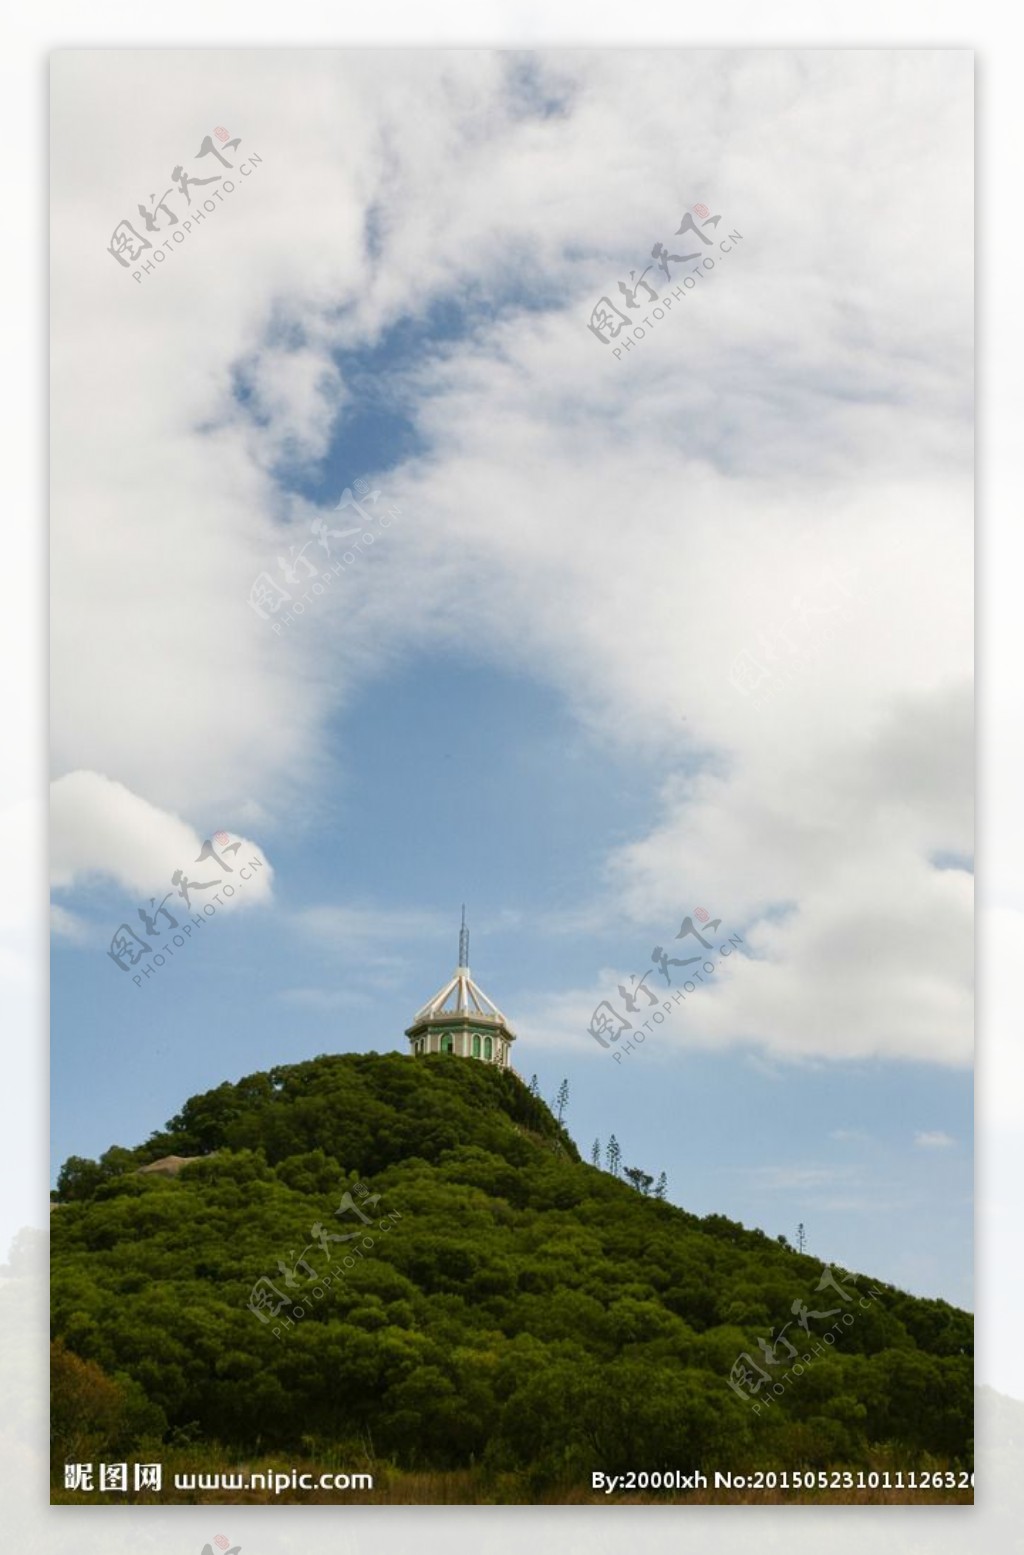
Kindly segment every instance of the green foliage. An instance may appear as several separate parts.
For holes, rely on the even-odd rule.
[[[624,1167],[623,1172],[624,1178],[639,1192],[644,1196],[649,1195],[654,1181],[653,1175],[646,1173],[638,1167]]]
[[[147,1439],[159,1442],[168,1424],[159,1408],[150,1403],[138,1383],[129,1378],[110,1378],[96,1363],[80,1359],[60,1339],[51,1345],[51,1450],[56,1461],[85,1461],[108,1454],[115,1457]]]
[[[253,1076],[190,1099],[164,1129],[136,1149],[111,1148],[97,1163],[71,1159],[62,1170],[53,1227],[53,1323],[61,1359],[55,1377],[57,1451],[81,1440],[124,1454],[127,1436],[222,1442],[236,1451],[300,1451],[303,1442],[364,1442],[406,1470],[452,1471],[473,1465],[538,1486],[577,1480],[591,1470],[782,1463],[863,1462],[880,1443],[898,1445],[908,1465],[923,1452],[965,1461],[971,1432],[971,1318],[953,1308],[881,1287],[854,1324],[760,1419],[726,1384],[734,1360],[789,1317],[794,1297],[810,1298],[821,1269],[815,1261],[719,1215],[700,1219],[663,1201],[664,1182],[628,1168],[639,1192],[618,1178],[622,1152],[609,1140],[609,1173],[592,1170],[543,1102],[511,1073],[448,1056],[367,1055],[327,1057]],[[304,1309],[290,1327],[260,1320],[247,1303],[263,1275]],[[197,1157],[174,1178],[137,1172],[140,1165],[169,1154]],[[347,1243],[317,1245],[314,1225],[337,1237],[357,1230],[371,1245],[355,1256]],[[336,1209],[346,1192],[365,1205],[363,1222]],[[345,1254],[352,1264],[327,1285],[316,1284]]]

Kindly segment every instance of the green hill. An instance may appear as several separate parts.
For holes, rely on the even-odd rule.
[[[340,1449],[411,1472],[465,1470],[513,1479],[531,1491],[590,1479],[591,1470],[758,1468],[873,1464],[971,1466],[973,1322],[969,1314],[848,1272],[818,1292],[822,1263],[719,1216],[696,1217],[582,1161],[567,1132],[513,1074],[458,1058],[368,1054],[328,1057],[251,1076],[190,1099],[167,1127],[137,1149],[114,1147],[96,1163],[73,1157],[62,1169],[52,1222],[53,1334],[58,1343],[54,1432],[58,1458],[86,1438],[129,1451],[140,1441],[215,1444],[229,1453]],[[728,1378],[743,1353],[771,1377],[755,1393]],[[80,1397],[103,1394],[106,1424],[82,1423]],[[769,1366],[757,1341],[786,1325],[787,1343]],[[170,1175],[139,1168],[172,1155],[197,1158]],[[800,1301],[810,1310],[804,1329],[793,1311]],[[120,1413],[103,1389],[120,1390]]]

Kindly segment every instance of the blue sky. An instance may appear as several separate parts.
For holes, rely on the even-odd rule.
[[[232,60],[242,144],[267,154],[244,193],[140,288],[106,256],[55,283],[75,315],[55,331],[53,1161],[140,1140],[198,1090],[269,1065],[331,1052],[402,1048],[404,1024],[453,969],[460,905],[468,904],[474,973],[519,1031],[514,1064],[549,1096],[569,1077],[571,1127],[582,1151],[614,1131],[629,1163],[667,1172],[673,1201],[790,1236],[803,1220],[811,1250],[918,1292],[971,1304],[971,524],[969,232],[953,234],[939,273],[922,235],[943,220],[950,183],[970,183],[970,70],[963,55],[550,55],[528,60],[469,52],[362,58]],[[258,881],[139,989],[104,956],[112,931],[220,829],[267,862]],[[642,1050],[616,1064],[585,1032],[589,1015],[701,906],[744,943]],[[595,306],[693,211],[713,208],[741,238],[618,358],[587,328]],[[363,479],[393,520],[281,634],[251,606],[253,581],[312,537]],[[214,63],[202,60],[183,106],[163,109],[106,163],[96,205],[115,210],[188,130]],[[121,67],[112,56],[106,93],[66,65],[75,121],[104,126]],[[81,158],[58,124],[56,219],[78,199]],[[167,65],[131,58],[133,93]]]
[[[641,830],[659,804],[659,764],[628,761],[594,744],[550,689],[478,663],[436,658],[404,665],[382,681],[371,680],[340,725],[329,780],[306,813],[274,838],[275,910],[212,920],[140,990],[94,946],[55,944],[53,1020],[63,1058],[55,1069],[54,1170],[67,1153],[95,1155],[113,1143],[135,1143],[177,1110],[185,1094],[255,1070],[328,1052],[404,1049],[404,1025],[455,964],[460,902],[468,901],[474,973],[518,1029],[514,1065],[551,1100],[562,1077],[570,1079],[569,1125],[584,1155],[615,1132],[628,1163],[668,1173],[670,1198],[697,1213],[723,1213],[793,1240],[803,1220],[811,1250],[921,1291],[971,1305],[972,1085],[962,1070],[881,1061],[778,1063],[751,1050],[673,1054],[656,1034],[618,1062],[583,1035],[580,1052],[550,1052],[531,1043],[529,1013],[544,991],[585,984],[606,964],[647,970],[650,945],[675,935],[676,921],[638,927],[623,944],[620,926],[575,927],[583,908],[616,890],[603,871],[607,852]],[[111,929],[135,908],[123,892],[103,890],[92,909]],[[311,929],[304,915],[342,905],[369,924],[361,933],[345,920]],[[682,882],[678,918],[691,906]],[[96,1087],[97,1063],[113,1083]]]

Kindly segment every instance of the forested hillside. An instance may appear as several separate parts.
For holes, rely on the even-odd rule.
[[[112,1147],[97,1163],[74,1158],[63,1167],[52,1226],[55,1454],[201,1441],[239,1452],[347,1450],[411,1470],[476,1469],[482,1476],[515,1476],[525,1498],[604,1470],[867,1464],[883,1452],[900,1464],[971,1465],[973,1319],[943,1302],[915,1299],[865,1275],[830,1272],[844,1296],[822,1280],[822,1262],[716,1215],[700,1219],[582,1161],[566,1131],[513,1074],[450,1056],[338,1055],[269,1071],[190,1099],[165,1129],[137,1148]],[[788,1384],[769,1404],[769,1385],[735,1364],[744,1355]],[[757,1342],[785,1327],[796,1361],[783,1346],[774,1367]],[[197,1157],[172,1175],[138,1169],[168,1156]],[[96,1420],[80,1404],[90,1389],[110,1391]],[[815,1344],[819,1353],[795,1376],[791,1368]]]

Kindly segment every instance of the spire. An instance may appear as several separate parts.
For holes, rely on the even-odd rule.
[[[413,1055],[453,1054],[462,1058],[479,1060],[506,1069],[510,1068],[509,1051],[517,1036],[503,1014],[474,981],[469,969],[469,933],[463,904],[459,937],[459,960],[455,972],[442,988],[416,1014],[406,1031]]]

